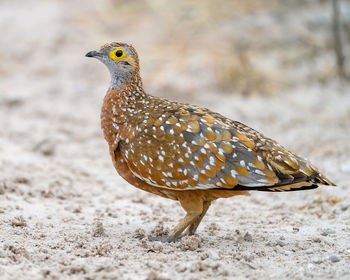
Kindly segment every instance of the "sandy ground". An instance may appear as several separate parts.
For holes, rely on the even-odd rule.
[[[57,1],[21,1],[2,1],[0,7],[1,52],[0,115],[0,264],[0,279],[248,279],[350,279],[350,95],[348,85],[339,86],[336,82],[320,85],[314,84],[272,96],[248,96],[221,94],[211,88],[189,95],[178,93],[178,99],[202,105],[245,123],[276,139],[291,150],[308,158],[339,186],[335,188],[325,187],[310,191],[277,194],[265,193],[252,193],[250,197],[236,197],[215,202],[201,224],[196,236],[183,238],[175,243],[150,242],[147,237],[164,233],[172,227],[184,213],[176,202],[153,196],[130,186],[117,175],[112,166],[99,124],[99,112],[103,96],[108,84],[107,71],[98,62],[82,57],[86,52],[112,39],[104,33],[98,33],[80,13],[87,13],[86,6]],[[146,90],[150,93],[160,92],[150,74],[143,69]],[[149,40],[140,46],[139,55],[143,62]],[[151,71],[151,58],[145,58],[142,66]],[[124,35],[120,38],[133,42],[132,35]],[[81,22],[92,30],[82,27]],[[163,96],[172,95],[164,91]]]

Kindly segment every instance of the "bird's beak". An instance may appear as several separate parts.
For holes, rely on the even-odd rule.
[[[89,57],[97,57],[102,55],[101,51],[95,50],[89,52],[84,56]]]

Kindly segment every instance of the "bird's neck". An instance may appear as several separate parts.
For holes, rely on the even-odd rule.
[[[141,79],[138,74],[131,76],[129,81],[125,81],[119,85],[111,85],[107,92],[106,96],[105,96],[101,112],[101,123],[107,142],[113,141],[111,140],[120,128],[121,127],[125,126],[126,123],[130,122],[134,115],[142,109],[144,105],[143,105],[148,96],[144,91],[142,87],[142,83]]]
[[[137,72],[129,76],[115,76],[111,75],[111,83],[106,96],[112,103],[116,103],[119,106],[124,106],[129,107],[140,99],[146,98],[146,94],[143,89],[142,81],[140,77],[138,72]]]
[[[118,91],[126,85],[131,84],[131,85],[133,84],[132,81],[134,77],[133,77],[132,73],[121,73],[118,71],[113,71],[112,73],[111,71],[111,76],[110,89],[114,89]]]

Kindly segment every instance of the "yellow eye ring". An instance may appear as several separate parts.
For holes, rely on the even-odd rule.
[[[127,56],[126,55],[126,54],[123,49],[119,48],[115,49],[111,51],[110,50],[109,57],[113,60],[119,60]]]

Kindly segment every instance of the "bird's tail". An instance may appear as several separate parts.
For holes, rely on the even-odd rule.
[[[261,189],[258,190],[261,191],[293,191],[306,190],[318,188],[318,184],[320,184],[330,186],[336,186],[335,184],[323,175],[318,172],[315,172],[313,176],[306,181],[291,183],[293,184],[278,185]]]

